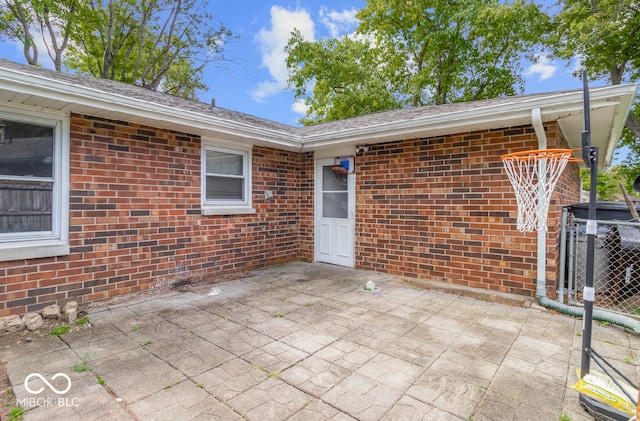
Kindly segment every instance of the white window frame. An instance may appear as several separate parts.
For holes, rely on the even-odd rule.
[[[203,215],[225,215],[252,214],[256,212],[252,205],[252,150],[250,146],[246,147],[230,146],[216,142],[211,142],[203,141],[201,155],[201,211]],[[241,200],[207,200],[206,193],[206,151],[216,151],[239,155],[243,156],[243,168],[244,180],[243,189],[245,197]]]
[[[52,230],[45,232],[7,233],[0,234],[0,261],[10,261],[66,255],[70,254],[69,235],[69,173],[70,129],[69,116],[64,113],[58,113],[53,111],[22,109],[4,106],[0,106],[0,115],[7,120],[52,127],[54,134],[54,139],[52,207]],[[21,177],[3,176],[3,179],[21,180]],[[28,178],[33,181],[38,178]]]

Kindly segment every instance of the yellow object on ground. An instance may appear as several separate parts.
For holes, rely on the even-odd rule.
[[[635,415],[636,411],[636,406],[614,382],[606,374],[595,372],[590,372],[579,380],[571,387],[576,390],[608,404],[609,405],[631,415]],[[638,389],[628,386],[623,385],[624,389],[632,396],[638,396]],[[580,371],[578,368],[578,377],[580,377]]]

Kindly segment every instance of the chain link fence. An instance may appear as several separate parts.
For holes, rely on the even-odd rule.
[[[603,309],[626,314],[636,318],[640,318],[640,223],[614,220],[607,221],[599,220],[595,242],[594,261],[594,281],[595,297],[594,306]],[[570,217],[567,224],[566,265],[565,270],[568,304],[579,305],[583,303],[583,289],[586,283],[587,247],[586,219]]]

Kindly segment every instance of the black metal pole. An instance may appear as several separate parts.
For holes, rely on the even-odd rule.
[[[584,308],[583,323],[582,353],[581,368],[581,378],[590,372],[590,362],[589,351],[591,347],[592,337],[593,306],[595,297],[594,280],[595,241],[597,232],[596,211],[597,168],[598,162],[599,151],[597,147],[591,147],[591,159],[590,168],[591,172],[590,187],[590,194],[587,227],[587,245],[586,268],[586,278],[583,293]]]
[[[590,369],[590,359],[589,352],[591,347],[592,337],[593,308],[595,296],[594,281],[594,271],[595,241],[597,232],[596,209],[596,195],[599,152],[598,147],[591,147],[590,130],[590,111],[587,76],[584,70],[583,75],[584,107],[584,130],[582,133],[582,153],[584,162],[590,169],[590,193],[587,226],[586,225],[587,241],[586,278],[583,293],[584,308],[581,370],[580,375],[582,377],[588,374]]]

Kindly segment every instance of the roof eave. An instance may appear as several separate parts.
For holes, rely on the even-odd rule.
[[[25,73],[14,69],[0,68],[0,88],[56,103],[59,110],[84,114],[93,112],[95,116],[111,116],[148,125],[153,125],[209,137],[298,151],[310,151],[360,143],[375,143],[409,138],[437,136],[454,132],[460,133],[482,129],[492,129],[531,123],[531,109],[540,108],[543,121],[553,121],[571,116],[572,122],[570,127],[571,134],[563,133],[572,146],[577,131],[576,115],[582,112],[582,91],[560,92],[529,98],[515,97],[512,102],[502,102],[460,110],[449,111],[395,121],[368,124],[363,127],[349,127],[323,131],[317,134],[305,133],[305,129],[282,125],[281,129],[265,127],[242,121],[182,108],[80,85],[38,74]],[[620,85],[590,89],[591,109],[617,107],[614,114],[610,112],[609,121],[598,121],[597,124],[605,124],[608,138],[603,152],[605,165],[609,163],[625,123],[637,90],[637,85]]]
[[[0,89],[11,90],[15,92],[67,103],[63,111],[82,113],[85,107],[94,108],[122,114],[123,120],[127,120],[126,116],[136,117],[146,124],[153,121],[162,126],[175,126],[195,129],[202,136],[218,137],[222,136],[239,140],[243,139],[252,143],[270,145],[295,150],[300,150],[301,141],[299,137],[294,134],[264,128],[260,128],[240,122],[227,120],[216,116],[208,115],[189,110],[183,110],[160,104],[117,94],[42,77],[38,75],[28,75],[9,69],[0,68]]]
[[[540,108],[543,120],[551,121],[562,115],[573,113],[583,113],[583,95],[581,91],[554,93],[544,97],[504,104],[491,105],[470,110],[465,110],[388,123],[383,123],[362,128],[347,129],[306,136],[303,141],[303,150],[325,149],[341,144],[372,143],[415,137],[428,137],[451,133],[451,129],[456,129],[458,133],[474,130],[498,128],[531,123],[531,109]],[[590,89],[590,108],[618,106],[617,118],[612,122],[607,151],[611,156],[621,132],[637,89],[637,85],[618,85],[620,86]]]

